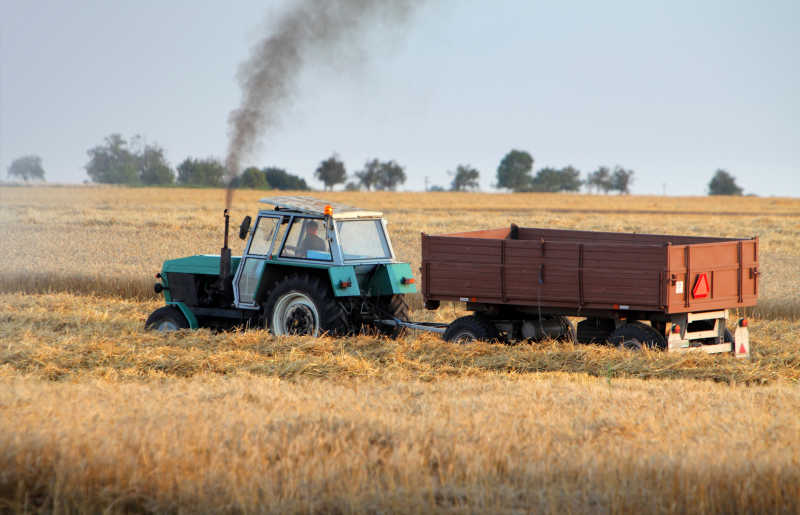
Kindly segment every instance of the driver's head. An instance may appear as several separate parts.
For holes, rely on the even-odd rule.
[[[309,234],[316,235],[318,231],[319,226],[318,222],[312,221],[307,223],[307,231]]]

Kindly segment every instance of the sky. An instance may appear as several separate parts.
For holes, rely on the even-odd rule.
[[[426,183],[447,187],[458,164],[470,164],[481,172],[481,189],[492,192],[498,163],[511,148],[531,152],[535,169],[573,165],[585,174],[602,165],[634,169],[633,194],[703,195],[716,169],[727,169],[746,192],[766,196],[800,196],[800,3],[794,0],[750,1],[564,1],[560,2],[427,0],[403,26],[375,22],[340,59],[328,53],[307,57],[289,98],[276,114],[278,123],[265,131],[258,150],[243,164],[282,167],[320,188],[312,173],[321,161],[336,152],[353,174],[370,158],[393,159],[405,167],[408,179],[401,189],[422,190]],[[236,79],[237,67],[293,1],[193,2],[22,1],[4,0],[0,2],[0,176],[21,154],[41,155],[49,182],[78,183],[86,180],[87,151],[113,132],[162,146],[172,167],[188,156],[224,158],[228,142],[228,114],[240,104],[241,90]]]

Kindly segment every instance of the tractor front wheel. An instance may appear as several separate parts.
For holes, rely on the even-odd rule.
[[[280,281],[273,289],[265,305],[264,314],[266,324],[274,335],[303,335],[318,336],[322,333],[338,334],[346,331],[347,325],[344,311],[328,289],[316,277],[293,274]]]
[[[149,316],[145,324],[145,329],[166,332],[189,328],[189,324],[182,312],[174,306],[170,305],[158,309]]]

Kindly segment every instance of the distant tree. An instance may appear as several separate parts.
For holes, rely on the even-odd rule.
[[[19,179],[25,182],[32,180],[45,180],[45,172],[42,165],[42,158],[36,155],[27,155],[15,159],[7,169],[7,177]]]
[[[377,159],[371,159],[366,162],[363,169],[355,173],[355,177],[358,181],[361,187],[369,191],[377,185],[379,173],[381,166],[381,162]]]
[[[346,183],[345,188],[346,191],[360,191],[361,187],[360,186],[357,182],[351,181]]]
[[[743,192],[743,189],[737,185],[735,177],[728,173],[726,170],[718,169],[708,185],[708,195],[724,195],[741,196]]]
[[[119,134],[115,133],[106,137],[103,144],[97,146],[87,151],[90,159],[85,168],[91,180],[98,183],[135,185],[139,184],[152,185],[166,185],[174,183],[175,175],[166,160],[163,148],[156,144],[146,145],[141,145],[142,138],[137,135],[131,138],[130,143]]]
[[[580,177],[580,172],[571,165],[562,169],[548,168],[544,168],[540,169],[532,180],[530,186],[530,191],[545,192],[578,191],[583,183]]]
[[[393,160],[381,163],[376,180],[376,185],[377,189],[384,190],[394,191],[398,185],[405,183],[406,177],[403,167],[402,167]]]
[[[439,185],[432,185],[428,190],[428,192],[445,192],[446,190],[443,186]]]
[[[93,182],[111,184],[137,184],[139,180],[139,173],[137,156],[129,149],[127,141],[119,134],[115,133],[106,137],[104,143],[87,151],[90,159],[85,168],[89,177]]]
[[[267,181],[272,188],[279,190],[301,190],[305,191],[310,190],[304,178],[291,174],[290,174],[283,169],[275,167],[269,167],[264,169],[263,170]]]
[[[479,171],[469,165],[459,165],[454,172],[449,172],[447,173],[453,177],[450,188],[453,191],[465,191],[478,189],[479,185]]]
[[[621,194],[629,194],[630,192],[629,188],[633,181],[634,171],[625,169],[620,166],[616,166],[611,178],[611,190],[617,191]]]
[[[320,163],[315,172],[315,177],[319,180],[324,183],[326,189],[332,190],[335,185],[343,183],[346,181],[346,171],[344,163],[335,154]]]
[[[595,171],[587,175],[587,179],[585,183],[590,191],[601,191],[604,193],[608,193],[612,188],[612,184],[611,173],[608,167],[602,166]]]
[[[215,158],[197,159],[187,157],[177,168],[178,174],[177,182],[182,185],[197,186],[222,187],[226,169],[221,162]]]
[[[164,155],[164,151],[160,146],[153,144],[144,147],[140,154],[135,155],[140,183],[147,185],[166,185],[173,184],[175,180],[175,174],[169,166]]]
[[[269,189],[270,186],[263,171],[255,167],[250,167],[246,169],[237,177],[232,181],[232,185],[237,188],[246,189],[260,189],[262,190]]]
[[[534,160],[528,152],[517,150],[511,150],[501,161],[497,169],[497,187],[510,189],[513,191],[524,191],[529,188],[531,180],[530,174],[533,167]]]

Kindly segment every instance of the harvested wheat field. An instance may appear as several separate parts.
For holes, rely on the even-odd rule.
[[[800,200],[764,198],[674,198],[545,194],[329,193],[324,198],[385,212],[396,253],[419,268],[419,232],[436,233],[505,226],[513,222],[522,226],[740,237],[759,235],[762,276],[759,305],[750,314],[752,361],[746,362],[727,355],[675,354],[553,342],[530,345],[449,345],[433,336],[410,333],[397,340],[365,335],[344,338],[274,337],[262,329],[243,332],[183,331],[166,335],[144,332],[144,320],[159,304],[151,287],[163,259],[219,251],[222,241],[222,191],[214,190],[75,187],[0,188],[0,234],[7,264],[0,273],[0,511],[149,512],[618,512],[709,513],[800,512],[800,299]],[[234,198],[233,223],[260,208],[257,199],[270,193],[239,191]],[[414,297],[412,318],[447,322],[462,314],[458,305],[427,313]]]

